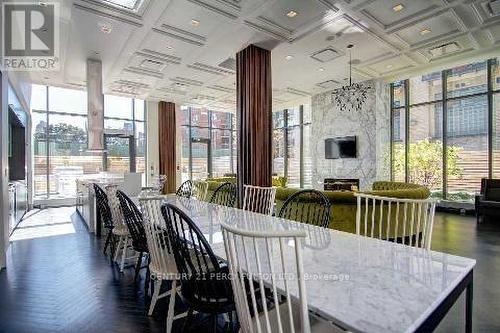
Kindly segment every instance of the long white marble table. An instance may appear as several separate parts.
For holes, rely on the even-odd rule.
[[[429,251],[338,231],[311,226],[274,217],[216,205],[197,200],[166,196],[164,201],[176,205],[192,218],[208,240],[215,254],[222,258],[226,257],[220,223],[224,222],[242,229],[277,230],[301,228],[306,231],[307,235],[304,246],[303,257],[309,309],[325,319],[346,330],[354,332],[432,332],[465,289],[466,291],[465,332],[472,332],[472,289],[475,260],[433,251]]]

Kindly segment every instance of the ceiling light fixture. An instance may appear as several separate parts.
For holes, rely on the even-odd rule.
[[[190,22],[191,25],[195,27],[198,27],[200,23],[198,20],[192,19]]]
[[[292,60],[293,58],[293,56],[292,55],[288,55],[284,58],[287,60]]]
[[[292,10],[291,10],[285,15],[289,17],[289,18],[293,18],[297,16],[299,14],[296,11]]]
[[[106,34],[110,34],[112,32],[113,26],[109,23],[98,23],[98,26],[101,32]]]
[[[361,83],[352,83],[352,49],[355,45],[350,44],[346,47],[349,51],[349,85],[346,85],[334,91],[332,95],[335,102],[341,111],[360,111],[367,98],[368,93],[372,88]]]
[[[399,12],[404,9],[404,6],[402,4],[398,4],[396,5],[392,8],[394,12]]]
[[[423,28],[420,32],[421,35],[425,35],[431,33],[431,32],[430,28]]]

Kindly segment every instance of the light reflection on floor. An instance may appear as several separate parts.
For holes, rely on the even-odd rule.
[[[70,218],[71,214],[75,211],[75,207],[63,207],[61,208],[50,208],[42,210],[38,210],[30,211],[21,222],[10,238],[10,241],[16,241],[37,238],[48,237],[67,234],[72,234],[76,232]]]

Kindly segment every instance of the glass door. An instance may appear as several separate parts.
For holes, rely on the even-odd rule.
[[[195,180],[198,179],[204,179],[212,177],[211,154],[211,141],[209,138],[197,137],[193,137],[191,140],[191,149],[192,155],[191,164],[191,179]]]
[[[115,134],[105,134],[104,147],[105,151],[103,155],[103,168],[106,172],[122,174],[135,172],[135,152],[134,137],[130,136]]]

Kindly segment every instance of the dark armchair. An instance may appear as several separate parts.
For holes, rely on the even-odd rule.
[[[495,217],[500,218],[500,179],[493,179],[483,178],[481,181],[481,193],[475,197],[475,207],[477,220],[478,224],[485,216]]]

